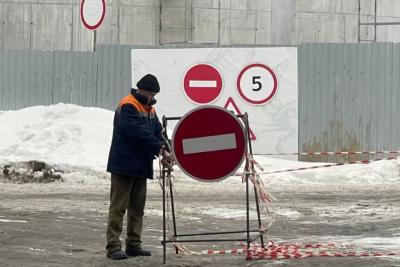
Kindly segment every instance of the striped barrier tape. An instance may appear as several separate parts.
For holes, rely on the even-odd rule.
[[[246,260],[255,260],[268,259],[272,260],[279,259],[296,259],[312,257],[368,257],[391,256],[395,256],[400,255],[399,253],[391,252],[384,252],[356,251],[354,246],[346,245],[338,245],[333,243],[321,244],[288,244],[276,245],[270,242],[263,250],[260,245],[251,244],[249,251],[246,245],[241,244],[243,248],[224,250],[202,250],[201,252],[197,252],[186,250],[184,254],[191,255],[233,255],[246,254]],[[339,251],[345,249],[348,251]]]
[[[322,244],[309,244],[301,246],[296,245],[278,245],[268,246],[264,249],[259,246],[254,249],[250,249],[247,254],[247,260],[273,259],[292,259],[312,257],[370,257],[387,256],[391,256],[400,255],[393,252],[375,252],[363,251],[359,252],[355,251],[354,246],[351,250],[346,246],[337,246],[331,243],[326,246]],[[344,248],[348,251],[339,251],[338,248]]]
[[[337,166],[349,165],[354,164],[368,164],[372,162],[380,161],[385,160],[393,160],[399,158],[397,157],[387,157],[389,158],[376,159],[370,160],[352,161],[340,163],[329,164],[314,166],[298,168],[281,170],[265,172],[258,173],[261,174],[273,174],[277,173],[290,172],[308,170],[315,169],[332,167]]]
[[[252,154],[255,155],[274,156],[279,156],[288,155],[286,156],[293,155],[364,155],[383,154],[400,154],[400,151],[339,151],[335,152],[302,152],[282,153],[274,153],[256,154]]]

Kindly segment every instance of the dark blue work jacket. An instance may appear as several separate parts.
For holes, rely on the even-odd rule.
[[[159,153],[162,143],[161,132],[162,128],[155,111],[154,107],[146,105],[147,98],[137,93],[135,89],[132,89],[130,94],[122,98],[115,112],[113,127],[113,137],[108,160],[107,171],[112,173],[134,177],[153,179],[153,160]]]

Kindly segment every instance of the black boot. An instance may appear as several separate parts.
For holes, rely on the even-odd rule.
[[[116,250],[111,252],[108,251],[107,253],[107,257],[112,259],[115,260],[127,259],[128,257],[127,255],[123,250],[119,249],[120,250]]]
[[[132,257],[141,256],[151,256],[151,252],[143,249],[141,246],[134,246],[136,247],[131,246],[127,246],[125,250],[125,251],[127,255]]]

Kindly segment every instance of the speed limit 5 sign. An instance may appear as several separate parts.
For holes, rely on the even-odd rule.
[[[267,103],[273,99],[277,92],[278,84],[276,76],[273,70],[269,67],[263,64],[252,64],[245,67],[239,74],[237,81],[237,89],[241,97],[247,102],[254,105],[261,105]]]

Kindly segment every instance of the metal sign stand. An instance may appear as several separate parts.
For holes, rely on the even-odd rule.
[[[163,239],[161,243],[163,246],[163,263],[166,264],[166,247],[167,243],[202,242],[222,242],[243,241],[247,241],[247,248],[250,248],[250,243],[260,236],[261,246],[264,247],[264,243],[262,226],[260,212],[260,206],[255,185],[253,186],[254,190],[257,214],[258,222],[258,229],[254,230],[250,230],[249,193],[249,178],[254,169],[253,163],[246,156],[245,167],[246,199],[246,230],[215,232],[196,233],[184,234],[178,234],[176,220],[173,194],[171,177],[172,167],[163,167],[161,174],[162,183],[163,211]],[[167,187],[169,187],[169,193],[170,197],[173,227],[173,237],[168,240],[166,236],[167,232],[166,225],[167,227],[167,220],[166,215],[167,211],[166,207],[167,203]],[[236,234],[238,233],[245,233],[247,234],[246,238],[208,239],[179,239],[181,238],[197,236]],[[237,117],[242,119],[244,123],[247,142],[247,150],[250,157],[252,157],[252,147],[250,137],[250,131],[247,113],[240,115],[236,115]],[[163,137],[166,142],[166,149],[170,152],[172,151],[167,134],[167,122],[170,120],[180,120],[182,117],[167,117],[163,116],[162,120],[163,126]],[[250,238],[250,234],[255,232],[259,233],[252,239]],[[178,248],[175,248],[175,254],[179,253]]]

